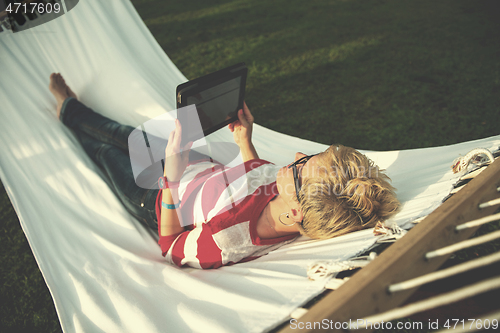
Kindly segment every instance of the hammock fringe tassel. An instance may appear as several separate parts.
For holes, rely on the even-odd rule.
[[[454,173],[465,172],[471,163],[478,165],[487,164],[494,162],[494,157],[492,153],[488,149],[482,148],[477,148],[468,152],[465,156],[456,158],[453,162],[451,167]]]

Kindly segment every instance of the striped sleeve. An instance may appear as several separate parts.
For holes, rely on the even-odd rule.
[[[188,266],[192,267],[206,269],[222,267],[222,259],[221,250],[216,244],[212,236],[212,231],[210,226],[203,223],[193,229],[176,234],[162,237],[159,224],[158,230],[159,238],[159,244],[163,255],[169,263],[174,264],[180,267]],[[160,217],[161,195],[161,191],[157,198],[157,211],[158,217]]]
[[[209,225],[203,224],[198,227],[190,231],[186,231],[176,236],[174,241],[171,244],[165,254],[165,257],[167,261],[180,267],[190,266],[191,267],[205,269],[211,269],[223,266],[222,262],[221,249],[215,244]]]
[[[268,162],[261,160],[253,160],[232,168],[225,169],[222,165],[206,164],[204,169],[199,168],[187,173],[180,183],[187,180],[183,189],[180,188],[179,193],[182,198],[183,221],[190,221],[189,230],[170,236],[162,236],[159,229],[161,251],[167,261],[180,267],[187,266],[204,269],[211,269],[258,257],[252,254],[257,253],[261,246],[252,243],[249,226],[251,220],[256,220],[265,204],[275,195],[273,191],[264,190],[274,188],[275,173],[266,173]],[[159,222],[161,217],[161,191],[160,191],[157,204],[157,215]]]

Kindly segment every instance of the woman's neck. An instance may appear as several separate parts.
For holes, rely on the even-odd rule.
[[[288,235],[294,234],[299,232],[297,224],[293,224],[292,220],[286,218],[286,214],[290,208],[286,204],[279,195],[278,195],[267,204],[261,214],[257,222],[257,233],[260,238],[265,239],[277,238]],[[286,226],[280,222],[280,214],[283,220],[287,220],[286,223],[294,225]]]

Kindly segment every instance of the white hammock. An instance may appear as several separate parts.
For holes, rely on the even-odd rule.
[[[312,281],[307,278],[307,267],[317,260],[336,261],[347,260],[369,248],[376,240],[371,229],[324,241],[299,240],[255,261],[210,271],[174,268],[164,261],[154,235],[127,213],[71,133],[55,118],[55,101],[48,89],[50,72],[60,72],[82,101],[97,111],[120,122],[135,126],[174,108],[175,86],[187,80],[164,53],[145,26],[129,1],[80,0],[77,6],[60,18],[20,33],[0,32],[0,174],[55,303],[64,332],[182,332],[187,331],[220,332],[258,332],[271,328],[287,318],[294,309],[322,291],[325,281]],[[494,149],[500,144],[500,136],[480,140],[446,147],[387,152],[366,152],[381,167],[386,169],[405,207],[393,221],[404,227],[410,226],[412,220],[427,214],[438,206],[458,177],[448,167],[456,157],[478,147]],[[324,150],[326,146],[277,133],[257,125],[254,131],[254,141],[261,157],[280,165],[290,163],[296,151],[311,153]],[[231,141],[233,136],[227,131],[219,131],[212,136],[216,141]]]

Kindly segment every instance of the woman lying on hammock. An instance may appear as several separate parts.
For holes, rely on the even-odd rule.
[[[325,151],[311,156],[296,152],[294,162],[282,168],[260,159],[251,141],[254,118],[246,105],[238,113],[238,120],[229,125],[244,162],[239,166],[227,168],[205,156],[190,150],[191,144],[180,147],[182,127],[177,120],[166,146],[164,176],[159,179],[159,188],[147,190],[136,185],[130,162],[128,140],[134,128],[120,124],[96,113],[79,102],[60,74],[53,73],[50,78],[50,89],[57,101],[57,113],[60,120],[75,132],[86,152],[108,176],[114,190],[129,212],[141,222],[158,231],[161,250],[168,261],[177,265],[208,269],[255,259],[292,240],[300,234],[316,239],[324,239],[375,226],[376,222],[386,220],[398,210],[399,204],[388,178],[365,156],[354,149],[334,144]]]

